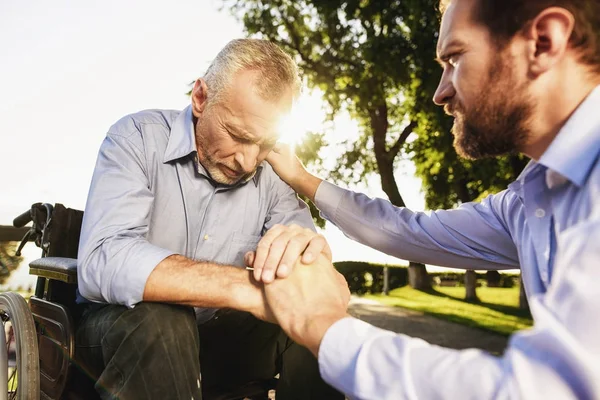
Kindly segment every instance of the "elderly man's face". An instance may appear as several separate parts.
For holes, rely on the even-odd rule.
[[[199,161],[214,180],[222,184],[231,185],[250,178],[255,174],[257,168],[274,146],[278,138],[279,133],[278,129],[280,121],[291,109],[293,96],[291,88],[277,100],[269,101],[262,98],[255,90],[258,83],[255,71],[242,71],[234,77],[230,89],[217,104],[213,104],[198,115],[195,130]],[[193,93],[194,102],[197,98]]]
[[[443,15],[438,44],[438,58],[444,70],[439,86],[434,97],[434,102],[445,107],[446,112],[455,117],[453,130],[455,147],[459,155],[473,159],[498,155],[521,150],[529,135],[528,127],[532,111],[531,101],[527,93],[528,84],[524,70],[519,64],[517,58],[511,54],[510,46],[500,48],[493,40],[492,35],[486,27],[473,22],[473,10],[478,0],[454,0]]]

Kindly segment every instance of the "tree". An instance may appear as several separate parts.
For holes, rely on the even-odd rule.
[[[465,300],[472,302],[478,302],[479,299],[476,293],[476,285],[477,277],[475,271],[471,270],[467,270],[465,273],[464,280],[466,291]]]
[[[295,57],[309,86],[323,91],[328,114],[331,119],[341,110],[346,110],[360,127],[358,140],[346,142],[346,149],[333,170],[329,171],[329,178],[337,182],[356,183],[374,173],[379,175],[382,188],[393,205],[405,206],[394,176],[395,166],[402,157],[413,159],[422,180],[428,207],[452,207],[498,189],[498,178],[514,178],[514,170],[501,169],[504,164],[489,160],[474,162],[458,159],[452,147],[452,138],[449,132],[453,122],[431,101],[442,70],[434,60],[440,16],[437,8],[438,0],[297,0],[224,0],[224,4],[243,22],[248,33],[273,41]],[[431,287],[424,265],[410,263],[411,284],[419,290]],[[314,134],[324,143],[323,135]],[[485,175],[492,169],[493,175]]]
[[[523,310],[529,310],[529,305],[522,277],[522,275],[520,275],[519,280],[519,289],[520,287],[519,294],[519,308]]]
[[[15,256],[16,246],[17,248],[17,243],[13,242],[0,242],[0,284],[4,284],[10,275],[19,265],[23,258]]]

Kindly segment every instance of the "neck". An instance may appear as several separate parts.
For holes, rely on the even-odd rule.
[[[531,121],[530,137],[521,150],[522,153],[535,160],[539,160],[563,127],[575,111],[600,82],[599,78],[591,79],[588,72],[579,70],[575,71],[571,70],[559,76],[548,77],[540,87],[542,88],[534,98],[537,103],[534,107],[534,111]]]

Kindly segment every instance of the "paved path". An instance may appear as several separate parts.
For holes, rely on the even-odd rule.
[[[507,342],[507,337],[501,335],[443,320],[414,311],[401,308],[384,305],[373,300],[364,299],[353,296],[349,310],[352,315],[381,328],[423,339],[430,343],[447,347],[459,349],[470,348],[479,348],[495,354],[501,354],[505,349]]]

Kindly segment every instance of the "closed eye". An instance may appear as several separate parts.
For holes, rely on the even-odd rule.
[[[241,137],[232,133],[230,130],[226,129],[227,132],[232,139],[239,143],[244,144],[252,144],[255,142],[247,138]]]

